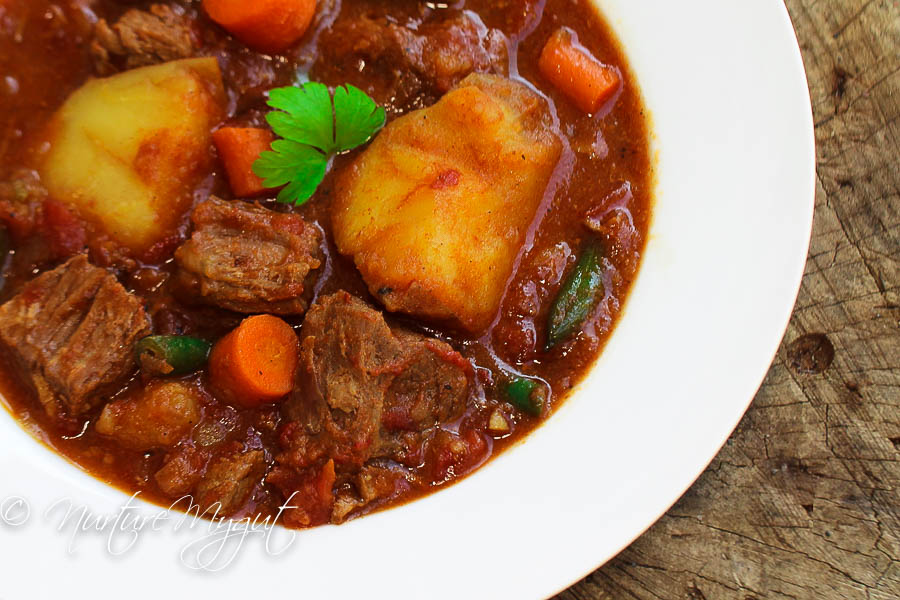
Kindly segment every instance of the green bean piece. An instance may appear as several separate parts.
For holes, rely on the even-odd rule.
[[[195,337],[181,336],[154,335],[143,338],[136,345],[136,353],[138,362],[142,369],[153,375],[183,375],[197,370],[205,364],[208,358],[211,347],[209,342]]]
[[[519,377],[511,380],[507,385],[506,392],[508,402],[521,411],[533,416],[537,417],[541,416],[546,400],[546,391],[544,386],[540,381],[524,377]]]
[[[585,321],[604,295],[604,288],[602,280],[602,253],[598,242],[592,242],[583,252],[573,270],[564,282],[550,310],[548,326],[548,337],[545,349],[548,350],[581,330]]]

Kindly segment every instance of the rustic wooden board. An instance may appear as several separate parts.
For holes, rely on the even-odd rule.
[[[787,0],[806,64],[814,111],[818,161],[818,179],[813,239],[799,298],[782,346],[754,403],[721,453],[691,489],[654,527],[608,564],[557,597],[561,600],[652,599],[900,599],[900,2],[896,0]]]

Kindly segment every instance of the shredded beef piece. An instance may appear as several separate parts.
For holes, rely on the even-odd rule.
[[[84,255],[78,255],[53,270],[42,274],[26,284],[18,295],[0,307],[0,340],[10,348],[29,371],[41,402],[50,416],[58,416],[64,410],[71,415],[81,415],[97,405],[110,394],[115,392],[135,370],[133,347],[136,341],[150,333],[149,321],[138,298],[128,293],[107,271],[90,265]]]
[[[180,446],[166,457],[163,466],[158,470],[154,477],[161,491],[172,498],[187,495],[201,478],[208,458],[208,453],[190,446]]]
[[[630,182],[624,182],[619,187],[604,198],[586,214],[584,221],[586,227],[601,236],[604,242],[608,257],[623,266],[623,270],[627,272],[635,270],[639,257],[641,238],[640,233],[634,225],[633,218],[630,210],[633,203],[633,192]]]
[[[498,30],[488,29],[474,13],[463,12],[439,21],[429,21],[414,29],[382,19],[363,17],[337,21],[322,37],[322,53],[313,69],[316,74],[320,72],[329,80],[349,81],[367,90],[379,102],[397,113],[430,104],[471,72],[506,74],[508,67],[508,50],[506,37]]]
[[[334,461],[329,461],[321,467],[299,470],[276,466],[266,478],[266,482],[282,490],[285,498],[283,518],[286,525],[290,527],[301,528],[327,523],[332,519],[333,507],[335,500],[333,489],[335,481]]]
[[[403,460],[434,426],[458,419],[465,408],[470,389],[471,367],[462,356],[444,342],[388,326],[381,313],[350,294],[342,291],[319,299],[306,316],[301,332],[301,372],[298,379],[299,389],[285,401],[283,408],[287,425],[282,428],[281,441],[285,451],[276,458],[279,465],[268,480],[289,496],[324,460],[333,459],[337,468],[345,472],[359,470],[370,458],[381,457]]]
[[[342,523],[349,517],[359,515],[362,510],[377,502],[382,502],[394,498],[407,491],[412,487],[410,481],[411,475],[400,467],[371,464],[365,466],[357,473],[336,494],[331,519],[333,523]]]
[[[154,3],[147,11],[129,9],[112,27],[102,18],[95,26],[91,51],[97,71],[105,76],[119,70],[113,65],[118,62],[123,68],[127,69],[195,56],[199,46],[193,30],[193,21],[179,8]]]
[[[305,453],[306,435],[312,439],[311,446],[322,445],[338,465],[361,465],[370,457],[390,454],[396,446],[397,434],[404,431],[421,431],[440,423],[455,419],[462,413],[468,396],[470,365],[447,344],[421,335],[389,327],[379,312],[345,291],[319,299],[307,315],[301,331],[301,389],[286,400],[285,411],[289,419],[303,424],[296,437]],[[304,457],[296,457],[302,465]]]
[[[214,197],[196,206],[192,218],[195,229],[191,239],[174,253],[179,267],[174,281],[184,297],[241,313],[303,314],[308,301],[303,292],[311,291],[311,272],[320,267],[320,232],[297,215],[277,212],[244,202],[223,200]]]
[[[263,450],[252,450],[245,452],[239,452],[219,458],[210,464],[205,474],[195,488],[194,501],[204,510],[219,517],[232,515],[246,503],[257,484],[261,482],[267,468]]]

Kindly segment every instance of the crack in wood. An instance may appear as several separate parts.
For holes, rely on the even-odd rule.
[[[897,600],[900,596],[900,313],[900,99],[900,3],[896,0],[786,0],[803,52],[813,103],[818,165],[814,231],[802,286],[784,345],[808,333],[824,333],[834,345],[834,362],[824,373],[800,375],[791,370],[785,349],[780,350],[756,399],[727,444],[696,483],[656,525],[610,563],[558,597],[562,600],[655,599],[697,600],[844,599]]]

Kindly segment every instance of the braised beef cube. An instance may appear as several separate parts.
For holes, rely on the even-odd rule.
[[[193,27],[193,22],[180,8],[167,5],[153,4],[148,11],[129,9],[112,27],[102,18],[94,27],[94,38],[90,48],[98,73],[105,75],[115,72],[117,64],[126,69],[191,57],[197,53],[199,46]]]
[[[322,465],[299,470],[287,467],[277,466],[267,475],[266,482],[282,491],[285,499],[284,506],[287,507],[283,515],[283,523],[289,527],[307,527],[327,523],[333,519],[333,511],[335,503],[334,486],[336,479],[334,462],[330,460]]]
[[[211,516],[223,517],[231,515],[243,506],[250,497],[254,489],[261,481],[267,469],[263,450],[252,450],[245,452],[239,452],[221,457],[211,463],[206,472],[196,487],[194,497],[196,503]]]
[[[311,291],[312,272],[320,267],[320,232],[297,215],[272,211],[249,203],[223,200],[214,197],[196,206],[192,216],[194,231],[191,238],[174,253],[179,267],[176,276],[176,283],[185,298],[243,313],[303,314],[309,301],[303,294]]]
[[[556,244],[525,256],[518,271],[521,275],[516,277],[510,286],[504,299],[502,309],[506,313],[492,332],[494,348],[507,362],[520,364],[534,357],[537,347],[539,329],[546,320],[547,311],[558,293],[561,281],[571,265],[576,262],[577,256],[567,242],[561,241]]]
[[[472,13],[463,13],[455,17],[439,22],[426,24],[417,31],[421,54],[407,51],[408,59],[414,69],[426,76],[429,74],[435,89],[441,94],[447,91],[473,72],[506,75],[508,68],[508,50],[506,37],[499,30],[489,29]]]
[[[484,434],[475,429],[461,427],[459,432],[439,430],[429,446],[426,461],[428,465],[428,470],[433,473],[436,481],[444,480],[463,475],[483,462],[489,450]]]
[[[417,334],[389,327],[380,313],[345,291],[319,299],[306,316],[301,332],[301,365],[300,388],[285,402],[285,412],[291,424],[282,437],[287,449],[282,461],[299,467],[306,466],[323,454],[331,456],[338,465],[361,465],[372,456],[387,456],[403,450],[403,432],[421,431],[440,423],[455,420],[464,411],[469,391],[470,365],[446,343]]]
[[[641,245],[640,232],[635,228],[630,212],[625,208],[612,210],[597,222],[590,222],[590,227],[603,238],[607,255],[610,259],[621,264],[626,271],[630,271],[635,268],[639,259],[640,243]]]
[[[462,356],[445,343],[413,333],[397,330],[396,339],[404,349],[405,367],[393,379],[384,396],[382,424],[388,431],[419,431],[440,423],[452,420],[459,416],[464,406],[468,388],[467,373],[472,369]]]
[[[624,262],[629,263],[628,270],[634,268],[638,259],[641,241],[640,231],[635,227],[631,210],[634,203],[634,195],[631,182],[623,182],[614,190],[603,198],[586,213],[584,220],[585,226],[592,231],[600,235],[604,239],[607,255],[611,257],[621,256]]]
[[[201,419],[201,406],[199,392],[186,382],[174,381],[154,381],[133,395],[112,401],[105,406],[95,426],[97,432],[116,441],[123,446],[140,450],[172,447],[188,434]]]
[[[312,71],[316,77],[334,84],[349,82],[365,89],[381,104],[398,113],[431,103],[472,72],[506,74],[508,66],[508,50],[506,37],[498,30],[488,29],[473,13],[459,13],[437,21],[429,21],[414,29],[385,19],[375,19],[364,16],[338,21],[322,35],[321,54]]]
[[[207,452],[188,445],[184,445],[177,448],[166,456],[164,464],[157,472],[154,477],[161,491],[171,497],[180,497],[188,494],[203,476],[203,472],[209,457]]]
[[[333,523],[341,523],[373,504],[382,503],[399,496],[411,489],[410,474],[405,470],[395,466],[386,466],[375,464],[368,464],[352,477],[349,484],[342,487],[335,496],[331,518]]]
[[[29,372],[42,403],[50,416],[60,416],[63,411],[71,415],[81,415],[118,390],[135,370],[133,350],[135,342],[150,333],[149,320],[138,298],[130,294],[106,271],[90,264],[84,255],[78,255],[56,268],[40,275],[26,284],[18,295],[0,307],[0,340],[11,349]]]

